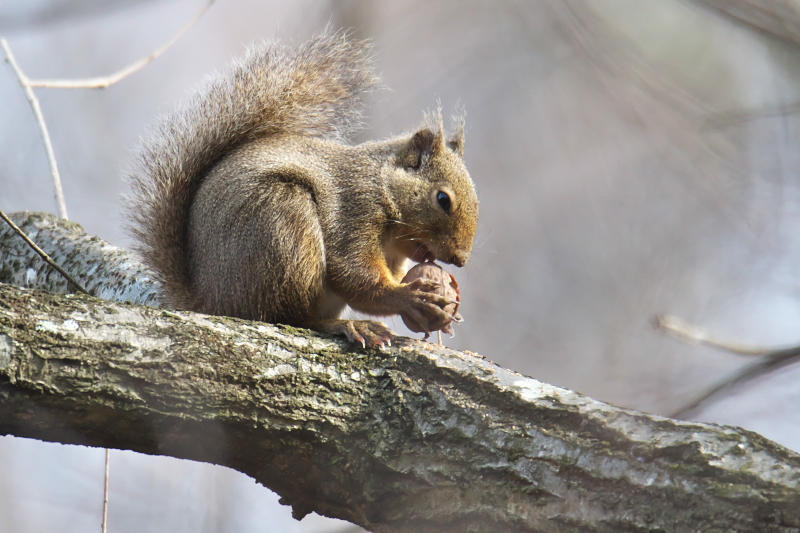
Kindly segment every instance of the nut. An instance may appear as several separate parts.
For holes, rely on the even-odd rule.
[[[439,286],[432,292],[456,302],[445,306],[443,310],[452,317],[446,321],[422,310],[423,315],[427,320],[427,324],[421,324],[414,318],[406,314],[400,313],[404,323],[412,332],[430,332],[440,330],[452,335],[452,320],[461,321],[462,317],[458,312],[460,304],[460,295],[456,278],[436,264],[432,262],[424,262],[416,265],[409,270],[403,279],[402,283],[408,283],[420,279],[436,282]]]

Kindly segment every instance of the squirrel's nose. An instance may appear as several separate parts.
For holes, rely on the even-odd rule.
[[[466,264],[468,260],[470,255],[470,251],[457,251],[453,257],[452,262],[456,267],[462,267]]]

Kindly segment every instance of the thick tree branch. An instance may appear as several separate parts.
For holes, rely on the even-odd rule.
[[[100,300],[84,295],[55,295],[0,284],[0,433],[60,442],[128,449],[225,465],[245,473],[279,493],[299,518],[311,511],[342,518],[376,531],[766,531],[800,531],[800,456],[756,434],[736,428],[681,422],[615,407],[498,367],[476,355],[409,340],[386,351],[368,350],[304,330]]]
[[[153,278],[153,274],[141,262],[136,254],[112,245],[96,237],[86,234],[80,225],[46,213],[20,212],[10,214],[9,218],[18,226],[62,268],[78,281],[89,293],[100,298],[117,301],[126,301],[152,306],[159,306],[159,286]],[[30,288],[40,289],[54,293],[72,292],[65,278],[47,264],[11,227],[0,221],[0,282]]]

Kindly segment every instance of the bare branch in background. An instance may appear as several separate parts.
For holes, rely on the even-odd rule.
[[[779,348],[748,345],[722,337],[705,328],[693,325],[677,317],[669,315],[655,317],[654,324],[656,328],[669,333],[684,341],[690,341],[738,355],[757,356],[769,356],[779,352],[783,353],[787,351],[793,353],[800,352],[800,347],[796,346],[784,348]]]
[[[61,218],[68,219],[67,211],[59,172],[52,144],[39,102],[32,88],[36,87],[51,88],[106,88],[134,73],[161,55],[183,36],[202,16],[216,0],[208,0],[199,13],[170,40],[148,56],[109,76],[88,79],[70,80],[32,80],[27,77],[18,65],[5,39],[0,38],[0,44],[5,56],[5,60],[10,66],[19,83],[22,88],[35,116],[45,148],[51,172],[59,214]]]
[[[759,361],[738,370],[707,389],[669,415],[674,418],[681,418],[688,417],[702,404],[711,398],[732,389],[736,386],[772,371],[796,362],[800,360],[800,346],[777,348],[751,346],[723,338],[704,328],[692,325],[676,317],[667,315],[654,318],[654,326],[659,330],[670,333],[682,341],[697,343],[738,355],[759,357]]]
[[[159,48],[147,56],[133,63],[111,75],[93,78],[69,80],[36,80],[26,79],[27,85],[31,87],[73,89],[100,88],[107,88],[139,70],[161,55],[180,39],[188,30],[192,28],[216,0],[208,0],[201,10],[178,32],[168,41]]]
[[[109,482],[110,453],[110,450],[106,447],[105,452],[104,484],[104,493],[101,528],[101,533],[107,533],[107,524],[108,504]]]
[[[30,105],[36,119],[45,148],[51,172],[55,191],[55,195],[60,217],[64,219],[68,219],[67,211],[59,172],[51,141],[38,99],[28,82],[28,80],[17,64],[11,51],[5,39],[0,38],[0,47],[2,47],[5,57],[5,61],[9,64],[21,87]]]

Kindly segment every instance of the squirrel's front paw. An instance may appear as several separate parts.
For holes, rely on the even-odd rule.
[[[430,332],[438,330],[451,331],[450,325],[453,320],[460,321],[460,315],[454,311],[458,305],[458,301],[450,299],[439,294],[442,287],[440,283],[425,279],[417,279],[402,285],[398,295],[400,311],[405,323],[413,330],[424,332],[427,338]]]
[[[460,303],[460,295],[457,282],[453,276],[434,263],[426,262],[417,265],[410,269],[403,279],[403,283],[410,289],[414,291],[422,291],[421,299],[434,306],[416,307],[410,312],[401,312],[402,319],[408,328],[416,332],[425,332],[425,339],[431,331],[440,330],[453,335],[451,321],[461,322],[461,317],[458,311]]]
[[[334,320],[324,320],[314,325],[313,329],[333,334],[344,335],[352,342],[360,344],[364,347],[383,347],[387,345],[391,346],[391,342],[394,338],[393,332],[385,325],[379,321],[361,320],[332,319]]]

